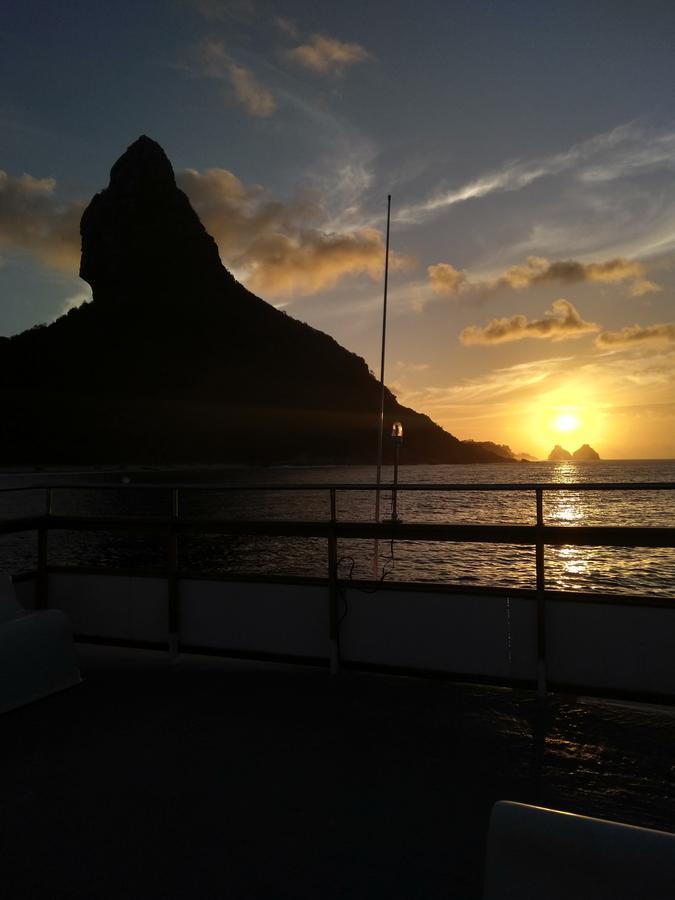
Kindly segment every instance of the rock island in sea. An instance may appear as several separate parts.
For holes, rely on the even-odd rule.
[[[584,444],[572,453],[556,444],[547,459],[551,461],[564,461],[568,460],[585,461],[595,461],[600,460],[599,454],[589,444]]]

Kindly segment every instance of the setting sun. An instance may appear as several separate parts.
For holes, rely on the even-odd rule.
[[[565,432],[569,432],[577,429],[581,425],[579,418],[575,415],[571,413],[562,413],[554,420],[554,426],[558,431]]]

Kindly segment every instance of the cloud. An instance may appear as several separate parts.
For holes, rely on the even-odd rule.
[[[206,40],[192,50],[193,61],[189,67],[195,74],[212,79],[229,81],[236,100],[253,116],[263,118],[271,116],[277,110],[277,103],[273,94],[258,81],[251,70],[236,63],[226,50],[222,42],[215,40]]]
[[[176,173],[177,183],[187,194],[192,204],[206,228],[218,243],[227,264],[231,263],[243,253],[257,237],[265,233],[296,231],[300,223],[312,223],[321,220],[323,211],[315,194],[308,192],[299,195],[284,203],[270,196],[260,184],[246,185],[230,171],[222,168],[212,168],[201,172],[194,169],[187,169]]]
[[[414,390],[406,390],[400,401],[406,404],[432,411],[432,415],[454,412],[470,408],[477,414],[489,417],[495,414],[489,407],[500,404],[509,407],[514,401],[546,390],[552,385],[559,384],[561,376],[574,364],[574,357],[558,357],[542,360],[537,360],[496,369],[474,378],[463,379],[460,383],[447,386],[429,386]]]
[[[277,110],[277,104],[273,95],[257,81],[250,70],[232,62],[230,69],[230,74],[235,94],[240,103],[244,106],[251,115],[258,117],[269,117]]]
[[[428,412],[434,420],[458,436],[507,442],[514,448],[529,447],[545,457],[552,446],[546,427],[554,411],[571,403],[585,408],[584,423],[598,435],[589,439],[606,457],[631,458],[659,455],[663,458],[672,457],[675,414],[675,349],[672,345],[662,351],[642,355],[613,353],[568,356],[534,361],[492,370],[456,383],[405,391],[398,398],[400,402]]]
[[[356,232],[341,234],[326,234],[317,230],[299,232],[295,235],[275,234],[261,235],[240,258],[240,263],[253,269],[246,282],[252,290],[275,297],[309,295],[332,287],[345,275],[365,274],[378,280],[383,274],[384,245],[381,233],[373,229],[365,228]]]
[[[660,290],[660,286],[644,279],[645,267],[640,262],[619,257],[603,262],[582,263],[576,260],[559,260],[551,262],[542,257],[528,257],[526,265],[510,267],[493,282],[495,287],[507,286],[519,290],[529,287],[534,284],[549,283],[571,284],[583,282],[613,284],[627,281],[631,282],[631,293],[636,296]]]
[[[529,160],[509,160],[497,169],[482,174],[453,189],[439,189],[426,200],[406,206],[397,212],[395,220],[408,223],[418,223],[454,205],[474,199],[479,199],[494,193],[519,191],[546,177],[556,176],[566,172],[573,172],[578,180],[586,185],[626,177],[646,171],[675,167],[675,133],[652,134],[631,123],[576,144],[561,152]]]
[[[637,297],[643,296],[648,293],[657,292],[662,290],[661,286],[651,281],[642,279],[638,279],[633,282],[630,288],[631,295]]]
[[[284,55],[290,60],[313,72],[324,75],[342,75],[344,70],[351,65],[369,60],[371,56],[363,46],[357,43],[346,43],[324,35],[313,34],[307,42],[287,51]]]
[[[433,292],[440,295],[452,296],[458,293],[460,289],[467,281],[467,277],[466,272],[459,270],[447,263],[438,263],[427,268],[427,271]]]
[[[579,175],[579,180],[586,184],[598,184],[666,168],[672,168],[675,164],[675,133],[650,134],[644,143],[639,140],[645,136],[638,127],[631,127],[624,134],[629,139],[627,147],[622,143],[614,147],[604,160],[584,168]]]
[[[223,169],[211,169],[201,172],[190,169],[177,174],[177,181],[188,196],[207,229],[217,241],[223,261],[253,290],[273,298],[304,296],[332,287],[344,277],[364,274],[374,279],[381,278],[384,259],[384,244],[381,232],[368,227],[342,231],[325,231],[319,227],[325,219],[324,211],[313,193],[302,194],[285,203],[272,198],[258,185],[246,186],[232,173]],[[410,263],[405,257],[391,252],[390,267],[401,268]]]
[[[586,334],[599,331],[601,327],[594,323],[585,322],[571,303],[563,298],[553,301],[551,310],[545,313],[544,318],[537,320],[529,320],[521,314],[506,318],[493,319],[485,326],[469,326],[460,332],[460,341],[466,345],[489,345],[515,341],[527,338],[549,339],[555,341],[579,338]]]
[[[420,372],[430,370],[430,364],[426,363],[408,363],[401,360],[397,360],[394,365],[395,370],[405,370],[409,372]]]
[[[511,266],[495,278],[470,280],[465,272],[461,271],[446,263],[440,263],[427,268],[432,290],[437,294],[451,296],[463,289],[487,292],[505,288],[523,290],[534,285],[552,283],[562,284],[587,283],[615,284],[629,282],[631,295],[640,296],[661,290],[660,286],[645,278],[645,266],[639,261],[618,257],[602,262],[584,263],[573,259],[550,261],[543,257],[529,256],[525,265]]]
[[[675,323],[664,323],[645,326],[635,325],[625,327],[618,331],[602,331],[595,340],[596,346],[603,349],[612,349],[616,350],[629,349],[637,345],[670,344],[675,344]]]
[[[11,250],[18,250],[30,253],[47,266],[69,273],[78,272],[80,251],[79,222],[85,204],[78,201],[60,202],[55,195],[56,181],[52,178],[39,179],[27,174],[14,178],[0,169],[0,244]]]
[[[228,170],[215,168],[200,172],[191,168],[177,173],[177,183],[185,191],[206,228],[216,241],[225,264],[252,289],[272,298],[304,296],[332,287],[345,277],[363,275],[377,280],[383,275],[384,245],[382,232],[370,227],[339,230],[320,227],[328,218],[315,192],[303,192],[285,202],[272,197],[259,185],[246,185]],[[0,246],[30,253],[49,268],[77,274],[80,254],[79,223],[85,204],[81,202],[60,202],[56,196],[56,181],[52,178],[39,179],[29,175],[13,178],[0,170]],[[411,264],[408,258],[393,252],[389,254],[391,269],[399,269]]]
[[[294,38],[298,38],[299,35],[299,31],[296,24],[289,18],[282,16],[276,16],[273,21],[281,33],[289,37]]]

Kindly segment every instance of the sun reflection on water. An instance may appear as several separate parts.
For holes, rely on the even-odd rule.
[[[558,502],[555,509],[551,510],[552,516],[550,516],[555,523],[570,524],[583,520],[585,514],[578,495],[564,495],[558,498]]]
[[[552,481],[555,483],[564,483],[576,481],[578,473],[576,463],[569,461],[559,461],[556,465],[552,473]]]

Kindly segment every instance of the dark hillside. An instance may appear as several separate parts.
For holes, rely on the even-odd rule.
[[[114,163],[108,188],[95,196],[83,214],[81,276],[92,286],[93,302],[68,313],[49,326],[41,326],[0,342],[0,385],[6,429],[0,457],[6,462],[180,462],[373,461],[376,453],[379,386],[362,359],[338,345],[332,338],[290,317],[244,289],[220,262],[217,247],[175,182],[173,170],[160,145],[142,136]],[[406,429],[405,459],[409,462],[477,462],[500,461],[492,451],[460,442],[425,416],[400,406],[388,390],[385,403],[386,425],[399,418]]]

